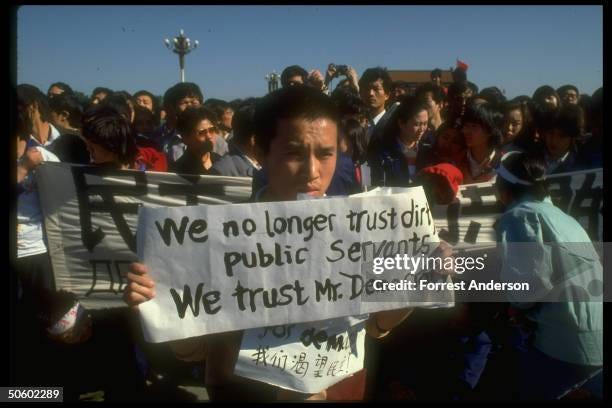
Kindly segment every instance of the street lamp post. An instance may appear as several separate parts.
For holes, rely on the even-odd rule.
[[[268,91],[269,93],[274,91],[278,89],[278,82],[281,76],[274,71],[272,73],[265,76],[265,78],[268,82]]]
[[[184,65],[185,56],[198,46],[199,43],[196,39],[192,44],[190,39],[185,36],[183,31],[181,28],[179,36],[173,38],[172,43],[167,37],[164,41],[166,47],[175,53],[179,55],[180,79],[181,82],[185,82]]]

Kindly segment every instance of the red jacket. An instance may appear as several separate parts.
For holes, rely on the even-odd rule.
[[[168,166],[166,156],[161,152],[151,147],[137,147],[138,151],[135,164],[135,169],[143,171],[147,171],[168,172]]]

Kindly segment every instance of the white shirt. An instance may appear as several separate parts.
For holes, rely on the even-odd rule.
[[[32,145],[37,146],[47,147],[53,143],[56,139],[60,137],[60,133],[50,122],[49,124],[50,130],[50,134],[48,139],[47,140],[44,144],[44,145],[39,142],[33,135],[30,135],[30,140],[31,138]]]
[[[486,158],[480,163],[476,162],[476,161],[471,155],[470,151],[468,149],[467,153],[467,157],[469,162],[470,170],[470,174],[475,178],[490,170],[484,166],[492,161],[495,155],[496,151],[494,149],[491,153],[490,156]]]
[[[383,110],[383,111],[373,118],[372,117],[371,121],[374,127],[375,126],[377,125],[377,124],[384,115],[385,115],[386,111],[387,110]]]
[[[35,255],[47,252],[47,248],[43,238],[43,216],[40,208],[39,197],[35,180],[35,170],[28,173],[22,182],[24,190],[18,197],[17,220],[17,246],[18,258]],[[41,154],[44,161],[59,162],[59,159],[52,153],[42,147],[37,146],[35,147]]]

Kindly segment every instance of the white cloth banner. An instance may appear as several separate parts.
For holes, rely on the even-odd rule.
[[[193,204],[223,204],[248,201],[251,193],[251,178],[179,175],[170,173],[119,171],[86,166],[45,162],[36,174],[48,246],[57,289],[63,289],[76,293],[87,308],[96,308],[126,306],[122,299],[122,292],[126,282],[124,277],[129,263],[136,260],[136,229],[138,208],[143,206],[156,207],[181,206]]]
[[[84,166],[48,162],[42,164],[36,176],[47,241],[57,288],[75,292],[87,308],[123,306],[121,296],[125,281],[123,277],[129,263],[137,259],[135,240],[138,207],[143,206],[173,207],[199,203],[222,204],[247,201],[251,194],[251,179],[245,178],[206,176],[184,176],[168,173],[125,171],[111,171]],[[461,186],[455,203],[448,206],[435,206],[431,208],[440,238],[454,245],[457,251],[490,250],[496,245],[493,225],[502,210],[495,198],[493,182]],[[564,211],[578,219],[594,241],[602,241],[603,174],[600,169],[550,176],[552,201]]]

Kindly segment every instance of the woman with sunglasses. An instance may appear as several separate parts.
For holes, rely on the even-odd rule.
[[[176,127],[179,134],[182,135],[183,141],[187,147],[185,153],[171,166],[170,171],[181,174],[187,174],[208,175],[212,174],[212,168],[214,163],[221,159],[221,156],[213,151],[215,144],[215,140],[218,134],[218,130],[215,124],[217,120],[216,114],[211,110],[205,107],[189,108],[179,114]]]

